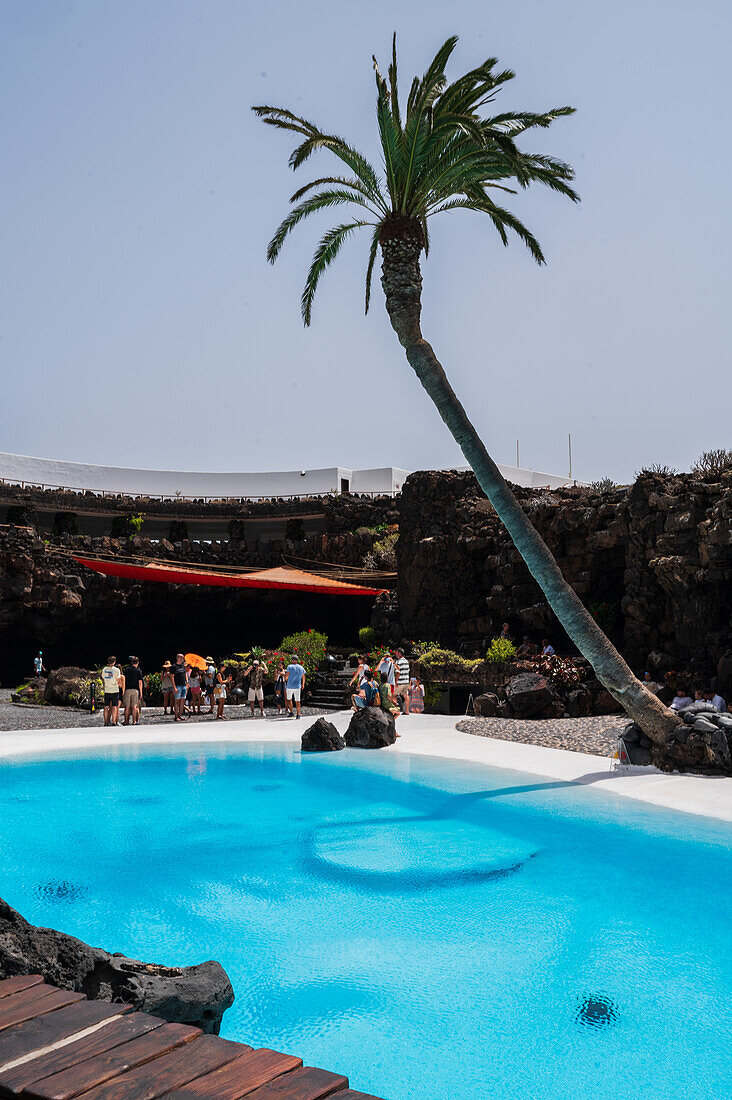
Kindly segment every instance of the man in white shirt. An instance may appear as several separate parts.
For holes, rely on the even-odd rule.
[[[710,702],[713,707],[718,711],[724,713],[727,709],[726,702],[723,697],[717,693],[707,689],[704,693],[705,699]]]
[[[116,665],[116,656],[109,656],[107,664],[101,673],[104,689],[104,726],[118,725],[120,693],[124,691],[124,678],[120,669]]]
[[[686,691],[685,687],[679,687],[676,692],[675,696],[670,705],[670,709],[677,711],[683,710],[687,707],[692,705],[693,701]]]
[[[552,645],[550,644],[549,639],[546,638],[542,640],[542,656],[551,656],[555,655],[555,651]]]

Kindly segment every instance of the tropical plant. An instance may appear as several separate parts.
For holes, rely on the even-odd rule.
[[[358,634],[359,642],[363,650],[369,649],[374,643],[376,635],[375,629],[371,626],[366,626],[358,629]]]
[[[291,656],[296,653],[309,676],[314,674],[326,655],[327,635],[311,629],[293,633],[285,637],[282,641],[277,652],[289,663]]]
[[[727,471],[732,469],[732,449],[718,449],[703,452],[691,468],[691,472],[698,477],[716,477]]]
[[[599,679],[651,739],[663,744],[681,722],[637,679],[563,577],[555,559],[501,475],[452,388],[442,366],[421,330],[421,252],[429,253],[429,218],[458,208],[485,214],[506,246],[509,232],[519,237],[539,265],[545,261],[538,241],[515,215],[495,201],[495,192],[511,193],[538,183],[577,202],[571,167],[555,157],[521,151],[516,140],[530,130],[548,128],[556,119],[574,113],[570,106],[542,112],[509,111],[486,115],[501,88],[515,76],[510,70],[499,70],[493,57],[449,83],[445,71],[458,39],[451,36],[437,52],[422,78],[413,79],[405,104],[399,94],[395,35],[386,78],[382,76],[374,59],[377,93],[376,110],[383,165],[381,173],[345,139],[328,133],[287,109],[263,105],[252,108],[269,125],[299,135],[289,162],[294,171],[320,149],[333,154],[347,174],[321,176],[303,186],[291,197],[294,206],[277,229],[268,247],[267,258],[274,263],[290,231],[311,214],[343,205],[356,209],[351,218],[327,230],[316,249],[300,300],[304,324],[310,325],[313,301],[321,277],[353,232],[366,226],[371,234],[366,276],[366,310],[369,304],[373,271],[380,248],[382,261],[382,282],[388,315],[408,360],[473,469],[480,484],[567,633],[592,664]]]
[[[111,536],[117,538],[131,536],[138,534],[142,528],[144,521],[144,514],[126,514],[113,517],[111,528]]]
[[[474,673],[481,663],[479,659],[469,659],[454,651],[442,647],[435,643],[418,643],[417,659],[424,670],[429,672],[433,675],[440,671],[446,674],[453,670],[462,673]]]
[[[486,660],[499,666],[505,664],[515,656],[516,651],[516,647],[509,638],[501,637],[493,638],[486,654]]]

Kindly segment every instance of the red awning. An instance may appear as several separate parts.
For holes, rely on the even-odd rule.
[[[149,581],[163,583],[299,591],[333,595],[350,595],[375,596],[386,590],[332,579],[285,566],[239,574],[212,571],[201,568],[153,562],[140,563],[79,557],[73,556],[75,561],[100,574],[139,581]]]

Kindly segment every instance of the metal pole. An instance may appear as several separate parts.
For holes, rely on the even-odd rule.
[[[517,468],[520,468],[519,455],[519,441],[517,438],[516,445],[516,464]]]
[[[571,433],[569,433],[568,436],[569,460],[569,479],[572,480],[572,462],[571,439]]]

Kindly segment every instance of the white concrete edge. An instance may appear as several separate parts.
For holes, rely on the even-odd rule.
[[[732,778],[665,774],[654,768],[631,767],[612,771],[609,758],[587,754],[477,736],[455,730],[455,718],[438,715],[411,715],[398,719],[399,738],[394,746],[379,751],[442,758],[498,768],[586,785],[596,790],[648,803],[665,809],[732,822]],[[103,727],[0,732],[0,759],[40,755],[72,753],[79,750],[137,746],[144,747],[231,742],[243,744],[258,741],[299,744],[300,737],[312,720],[304,717],[299,720],[270,717],[263,719],[230,719],[225,722],[211,722],[107,728]],[[350,712],[345,711],[325,716],[343,733],[350,720]]]

